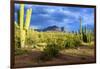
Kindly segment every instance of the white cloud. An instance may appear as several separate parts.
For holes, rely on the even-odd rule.
[[[75,12],[71,11],[66,8],[66,10],[65,10],[61,7],[57,8],[53,7],[55,8],[52,7],[51,8],[47,8],[46,11],[50,14],[55,13],[59,13],[63,14],[67,16],[71,16],[75,18],[75,19],[79,18],[81,14],[79,13],[81,12]]]
[[[60,12],[61,10],[60,6],[59,8],[57,7],[48,7],[44,10],[46,11],[50,14],[57,12]]]
[[[30,27],[33,29],[38,29],[40,27],[32,25]]]
[[[48,14],[38,14],[41,16],[46,17],[50,17],[50,15]]]

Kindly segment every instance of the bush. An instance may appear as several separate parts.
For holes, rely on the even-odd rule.
[[[37,43],[37,41],[31,38],[26,38],[25,45],[29,46],[27,47],[31,47],[35,48],[35,47]]]
[[[20,39],[21,38],[17,37],[15,39],[15,48],[20,48]]]
[[[20,48],[21,47],[20,44],[20,35],[19,37],[20,34],[18,29],[16,27],[15,29],[15,48]]]
[[[30,52],[28,50],[17,48],[15,48],[15,55],[19,55],[28,54]]]
[[[68,39],[65,41],[65,48],[75,48],[79,46],[80,46],[81,42],[79,36],[75,35],[77,36],[74,35],[73,37],[66,38]]]
[[[74,48],[75,47],[73,39],[69,39],[65,41],[65,48]]]
[[[75,47],[79,47],[81,45],[81,41],[79,37],[80,36],[76,36],[73,38]]]
[[[59,46],[58,46],[54,43],[50,44],[52,43],[48,44],[44,49],[44,51],[43,51],[45,56],[49,59],[49,58],[56,57],[59,52],[60,49]]]
[[[31,31],[30,33],[30,30],[29,30],[26,36],[25,43],[26,46],[35,48],[35,47],[39,41],[38,34],[36,31],[35,34],[33,30],[33,32]]]

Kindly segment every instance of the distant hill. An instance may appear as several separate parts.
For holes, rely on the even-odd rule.
[[[64,31],[64,27],[62,31],[62,27],[59,27],[55,25],[53,26],[49,26],[43,29],[35,29],[35,30],[40,32],[41,31],[45,32],[48,31],[56,31],[60,32]]]
[[[57,26],[50,26],[44,29],[42,30],[45,31],[61,31],[61,29]]]

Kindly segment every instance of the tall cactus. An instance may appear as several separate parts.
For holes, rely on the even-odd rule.
[[[18,19],[18,24],[20,32],[20,44],[21,48],[24,48],[25,47],[25,43],[26,35],[27,31],[29,28],[31,17],[32,9],[30,8],[31,9],[27,9],[26,15],[26,19],[24,24],[24,4],[21,4],[20,6],[20,10],[18,12],[18,16],[19,14]]]
[[[82,41],[82,18],[81,17],[79,18],[80,22],[80,37]]]
[[[86,30],[86,26],[85,25],[82,31],[82,37],[83,39],[82,38],[83,42],[87,42]]]

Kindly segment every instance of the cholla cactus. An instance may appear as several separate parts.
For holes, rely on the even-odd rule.
[[[26,34],[30,24],[31,17],[32,9],[30,8],[31,9],[27,9],[26,15],[26,19],[24,24],[24,4],[21,4],[20,7],[19,14],[18,19],[19,17],[18,21],[19,23],[18,24],[20,32],[20,44],[21,48],[25,47],[25,42]]]

